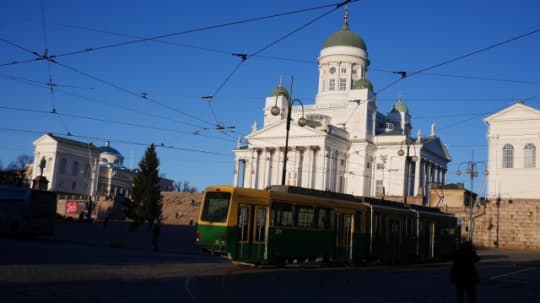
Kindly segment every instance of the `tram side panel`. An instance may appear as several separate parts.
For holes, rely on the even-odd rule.
[[[353,248],[353,258],[355,264],[362,264],[366,263],[370,260],[371,252],[371,209],[364,207],[356,212],[355,216],[354,225]]]
[[[336,240],[335,234],[332,228],[333,218],[333,211],[329,208],[279,201],[272,204],[271,222],[270,224],[268,242],[268,254],[271,262],[280,263],[292,262],[296,260],[299,262],[307,259],[311,261],[321,258],[325,259],[332,255],[333,251],[333,245]]]
[[[411,262],[416,259],[416,242],[414,220],[414,213],[405,208],[398,208],[383,206],[373,206],[373,214],[372,237],[373,241],[372,260],[384,263],[402,263]]]

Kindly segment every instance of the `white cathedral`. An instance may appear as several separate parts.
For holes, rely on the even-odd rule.
[[[432,125],[430,136],[423,136],[419,130],[415,138],[411,137],[411,116],[405,103],[399,98],[386,115],[378,111],[373,87],[367,77],[369,62],[365,41],[350,29],[346,12],[342,29],[329,36],[324,43],[318,59],[319,75],[318,91],[314,105],[304,106],[290,99],[289,93],[280,83],[266,99],[264,110],[264,124],[259,130],[254,123],[251,133],[246,136],[247,146],[239,146],[233,151],[235,155],[234,186],[263,189],[271,185],[280,185],[283,177],[287,185],[344,193],[360,196],[399,196],[403,197],[421,195],[428,200],[430,188],[435,184],[444,184],[448,164],[452,159]],[[287,141],[287,109],[291,107],[291,115],[289,137]],[[286,140],[288,144],[287,161],[283,160]],[[282,176],[285,161],[286,174]]]

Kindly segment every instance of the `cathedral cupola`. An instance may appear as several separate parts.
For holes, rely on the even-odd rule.
[[[346,7],[343,19],[343,24],[341,29],[333,33],[325,40],[318,59],[319,71],[319,86],[317,100],[317,104],[334,104],[348,99],[347,95],[353,90],[366,89],[371,92],[373,88],[371,84],[367,79],[367,69],[370,63],[367,54],[367,48],[363,39],[349,28],[349,13]]]
[[[344,22],[341,30],[337,31],[327,38],[323,45],[323,49],[326,48],[336,46],[349,46],[362,49],[367,51],[366,45],[362,38],[357,34],[351,31],[349,27],[348,18],[348,10],[346,9],[344,17]]]

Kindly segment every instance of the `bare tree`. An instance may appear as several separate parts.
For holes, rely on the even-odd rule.
[[[30,155],[26,154],[20,154],[15,161],[10,162],[9,166],[8,164],[8,169],[11,170],[22,170],[26,169],[26,166],[32,162],[32,158]]]

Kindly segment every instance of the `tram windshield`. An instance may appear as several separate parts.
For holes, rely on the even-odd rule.
[[[225,222],[227,218],[227,215],[230,203],[231,193],[227,192],[206,192],[201,219],[202,221],[215,222]]]

